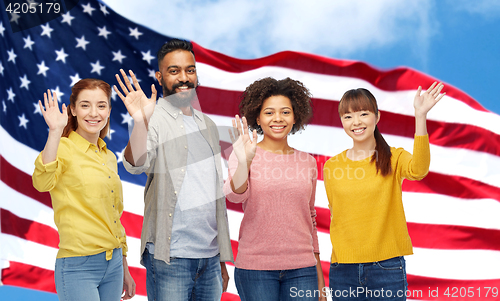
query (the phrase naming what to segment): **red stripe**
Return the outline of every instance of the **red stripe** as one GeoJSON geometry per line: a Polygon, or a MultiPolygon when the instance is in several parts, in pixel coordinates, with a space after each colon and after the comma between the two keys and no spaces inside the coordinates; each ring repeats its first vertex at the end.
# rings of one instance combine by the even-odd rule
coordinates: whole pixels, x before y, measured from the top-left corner
{"type": "MultiPolygon", "coordinates": [[[[52,208],[50,194],[47,192],[42,193],[38,191],[33,187],[31,175],[29,175],[19,170],[8,162],[4,157],[0,155],[0,180],[10,187],[14,190],[43,204],[51,208],[52,208]]],[[[13,203],[17,200],[12,200],[13,203]]]]}
{"type": "MultiPolygon", "coordinates": [[[[408,289],[409,299],[426,300],[460,300],[464,301],[469,300],[500,300],[500,278],[491,280],[455,280],[435,278],[431,278],[411,275],[407,275],[407,279],[409,284],[408,289]],[[490,289],[488,297],[486,294],[488,292],[488,288],[496,288],[494,289],[490,289]]],[[[467,265],[466,261],[464,259],[464,265],[467,265]]],[[[485,267],[477,267],[480,268],[487,268],[485,267]]]]}
{"type": "Polygon", "coordinates": [[[7,210],[0,208],[1,233],[2,233],[11,235],[37,243],[54,248],[58,248],[59,238],[57,231],[49,226],[33,221],[19,217],[7,210]]]}
{"type": "MultiPolygon", "coordinates": [[[[363,62],[334,59],[311,54],[288,51],[281,52],[262,58],[247,60],[238,59],[204,48],[193,42],[197,62],[208,64],[219,69],[231,72],[243,72],[267,66],[276,66],[314,73],[337,76],[356,78],[361,79],[382,90],[389,91],[414,90],[420,85],[423,87],[429,87],[433,82],[438,80],[420,72],[409,68],[402,67],[384,71],[379,70],[363,62]]],[[[486,111],[480,104],[467,94],[456,88],[446,83],[445,90],[447,95],[463,102],[477,110],[486,111]]]]}
{"type": "Polygon", "coordinates": [[[3,284],[50,292],[55,293],[54,272],[53,270],[48,270],[34,266],[24,264],[19,262],[9,261],[9,267],[1,270],[2,280],[3,284]]]}
{"type": "Polygon", "coordinates": [[[448,250],[452,249],[457,250],[470,250],[474,249],[481,250],[491,250],[500,251],[500,230],[478,228],[472,227],[448,225],[440,225],[413,223],[408,223],[408,230],[414,247],[433,249],[441,249],[448,250]]]}
{"type": "MultiPolygon", "coordinates": [[[[500,157],[500,136],[486,129],[472,125],[443,122],[428,120],[427,125],[430,143],[436,145],[447,147],[461,148],[489,153],[500,157]]],[[[242,92],[236,91],[228,91],[200,86],[197,91],[199,95],[201,109],[204,113],[229,117],[233,117],[239,113],[238,105],[242,92]]],[[[414,117],[395,113],[387,111],[381,111],[381,119],[378,125],[379,129],[383,134],[387,134],[410,138],[414,137],[415,130],[413,125],[415,121],[414,117]]],[[[338,101],[333,101],[321,99],[313,98],[313,104],[314,116],[310,123],[314,125],[328,126],[342,128],[341,122],[338,116],[338,101]]],[[[228,127],[232,125],[227,124],[228,127]]]]}
{"type": "Polygon", "coordinates": [[[120,219],[121,222],[125,230],[127,237],[132,237],[139,238],[140,240],[142,228],[143,222],[143,216],[135,214],[130,212],[124,211],[120,219]]]}
{"type": "Polygon", "coordinates": [[[422,181],[403,181],[402,187],[403,191],[412,192],[433,193],[451,196],[454,197],[466,199],[494,199],[500,201],[500,188],[495,186],[489,185],[482,182],[460,176],[448,175],[432,172],[430,172],[422,181]]]}

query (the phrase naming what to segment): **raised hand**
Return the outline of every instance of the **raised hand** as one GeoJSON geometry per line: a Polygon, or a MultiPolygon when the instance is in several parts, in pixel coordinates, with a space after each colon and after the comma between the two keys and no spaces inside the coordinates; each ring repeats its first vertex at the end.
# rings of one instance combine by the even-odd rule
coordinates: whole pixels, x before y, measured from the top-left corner
{"type": "Polygon", "coordinates": [[[151,98],[147,98],[147,97],[141,88],[135,75],[130,69],[129,73],[133,82],[133,87],[124,70],[119,69],[125,83],[123,83],[119,75],[117,73],[115,76],[123,92],[123,95],[115,85],[113,87],[117,94],[121,99],[135,122],[143,122],[147,123],[153,113],[156,102],[157,92],[153,83],[151,86],[152,93],[151,98]]]}
{"type": "Polygon", "coordinates": [[[437,84],[435,81],[422,95],[422,88],[420,85],[414,99],[415,116],[425,116],[430,110],[446,93],[440,94],[440,93],[444,86],[442,83],[437,84]]]}
{"type": "Polygon", "coordinates": [[[45,121],[48,126],[50,131],[58,130],[62,132],[67,124],[68,120],[67,108],[65,104],[62,105],[62,111],[63,112],[59,111],[57,97],[56,93],[54,92],[52,97],[51,91],[48,89],[46,93],[44,93],[44,107],[39,99],[39,106],[45,121]]]}
{"type": "Polygon", "coordinates": [[[257,143],[257,133],[255,129],[253,132],[253,139],[251,139],[249,134],[247,121],[245,117],[243,117],[241,123],[239,117],[237,114],[233,120],[232,119],[233,131],[229,130],[230,137],[233,145],[233,150],[240,163],[245,163],[250,164],[253,159],[255,155],[257,143]]]}

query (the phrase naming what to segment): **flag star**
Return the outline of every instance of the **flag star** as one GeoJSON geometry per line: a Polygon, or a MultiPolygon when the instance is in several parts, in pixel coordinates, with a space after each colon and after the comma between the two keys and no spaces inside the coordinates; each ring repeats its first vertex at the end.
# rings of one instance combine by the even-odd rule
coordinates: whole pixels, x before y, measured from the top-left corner
{"type": "Polygon", "coordinates": [[[76,17],[71,16],[69,10],[67,13],[63,14],[62,13],[63,21],[62,19],[61,23],[68,23],[71,27],[71,21],[76,17]]]}
{"type": "Polygon", "coordinates": [[[133,29],[129,27],[130,32],[129,35],[129,36],[133,36],[138,40],[140,35],[144,34],[138,31],[138,27],[137,27],[134,29],[133,29]]]}
{"type": "Polygon", "coordinates": [[[143,58],[141,58],[149,63],[147,64],[151,64],[151,59],[152,61],[155,57],[151,55],[150,51],[149,49],[147,53],[141,51],[141,53],[143,56],[143,58]]]}
{"type": "Polygon", "coordinates": [[[116,52],[112,51],[113,56],[113,60],[111,61],[119,61],[121,65],[122,64],[122,60],[127,57],[123,55],[122,54],[120,49],[118,52],[116,52]]]}
{"type": "Polygon", "coordinates": [[[60,61],[59,60],[63,61],[63,63],[66,63],[65,60],[68,55],[64,52],[64,48],[60,48],[62,49],[58,51],[56,49],[56,52],[57,56],[56,61],[60,61]]]}
{"type": "Polygon", "coordinates": [[[86,50],[86,45],[90,43],[91,42],[86,41],[84,36],[83,35],[80,39],[76,38],[75,39],[77,40],[77,44],[76,48],[80,48],[79,47],[83,48],[83,50],[86,50]]]}
{"type": "Polygon", "coordinates": [[[106,40],[108,38],[107,36],[112,33],[106,29],[106,26],[104,26],[101,28],[98,27],[99,34],[97,35],[100,36],[104,36],[106,40]]]}
{"type": "Polygon", "coordinates": [[[9,90],[6,90],[6,91],[8,94],[8,100],[12,101],[13,102],[14,102],[14,98],[16,94],[12,91],[12,87],[11,86],[9,90]]]}
{"type": "Polygon", "coordinates": [[[61,99],[64,94],[64,93],[60,91],[59,86],[57,86],[56,89],[49,89],[53,92],[51,93],[55,93],[57,97],[58,102],[62,100],[61,99]]]}
{"type": "Polygon", "coordinates": [[[46,66],[44,61],[42,61],[41,64],[37,64],[38,70],[38,71],[37,75],[42,74],[43,74],[44,77],[46,77],[46,73],[50,68],[46,66]]]}
{"type": "Polygon", "coordinates": [[[16,63],[15,60],[17,56],[14,52],[14,50],[12,47],[11,51],[7,51],[8,55],[9,56],[8,61],[12,61],[15,64],[16,63]]]}
{"type": "Polygon", "coordinates": [[[3,112],[6,112],[7,111],[7,107],[4,100],[2,100],[3,110],[3,112]]]}
{"type": "Polygon", "coordinates": [[[112,91],[111,97],[113,101],[116,101],[116,98],[117,94],[115,90],[113,88],[112,91]]]}
{"type": "Polygon", "coordinates": [[[134,125],[133,124],[133,118],[127,113],[121,113],[121,115],[123,119],[122,123],[121,124],[127,123],[130,126],[134,125]]]}
{"type": "Polygon", "coordinates": [[[91,73],[98,73],[96,74],[101,75],[101,70],[105,68],[105,67],[100,65],[99,60],[97,60],[96,63],[90,63],[92,67],[91,73]]]}
{"type": "Polygon", "coordinates": [[[108,136],[109,140],[112,140],[112,134],[116,131],[114,130],[110,127],[109,130],[108,136]]]}
{"type": "Polygon", "coordinates": [[[44,25],[46,26],[42,25],[41,26],[43,30],[41,34],[41,36],[46,35],[50,38],[51,38],[51,33],[53,30],[50,26],[49,24],[44,25]]]}
{"type": "Polygon", "coordinates": [[[156,78],[155,74],[156,74],[155,70],[151,69],[148,69],[149,77],[156,78]]]}
{"type": "Polygon", "coordinates": [[[23,112],[22,116],[18,116],[18,117],[20,121],[19,127],[23,126],[26,130],[27,128],[27,124],[29,121],[29,120],[25,118],[25,114],[23,112]]]}
{"type": "Polygon", "coordinates": [[[39,105],[37,101],[36,103],[33,103],[33,104],[35,108],[35,112],[34,110],[33,114],[39,114],[43,116],[43,114],[42,113],[39,105]]]}
{"type": "Polygon", "coordinates": [[[4,22],[0,22],[0,33],[2,36],[3,38],[4,36],[5,26],[4,28],[3,23],[4,22]]]}
{"type": "Polygon", "coordinates": [[[4,68],[2,64],[2,62],[0,62],[0,74],[5,75],[3,74],[4,68]]]}
{"type": "Polygon", "coordinates": [[[79,81],[81,80],[81,79],[78,73],[77,73],[73,76],[70,75],[71,82],[70,86],[72,87],[74,85],[79,81]]]}
{"type": "Polygon", "coordinates": [[[115,152],[115,154],[117,158],[117,163],[119,163],[123,161],[123,156],[125,149],[125,148],[120,152],[115,152]]]}
{"type": "Polygon", "coordinates": [[[21,17],[20,15],[16,13],[13,13],[11,14],[12,18],[10,20],[11,23],[14,23],[19,24],[18,21],[21,17]]]}
{"type": "Polygon", "coordinates": [[[82,5],[83,9],[84,14],[85,13],[87,13],[91,16],[93,11],[95,10],[90,4],[89,2],[87,5],[82,5]]]}
{"type": "Polygon", "coordinates": [[[25,43],[24,48],[30,48],[28,49],[32,50],[32,45],[36,44],[34,43],[36,42],[32,41],[30,35],[29,37],[29,34],[27,38],[23,38],[23,39],[25,43]]]}
{"type": "Polygon", "coordinates": [[[107,8],[106,6],[99,3],[100,7],[100,9],[103,13],[105,16],[109,14],[108,10],[107,12],[107,8]]]}
{"type": "Polygon", "coordinates": [[[26,74],[25,74],[23,78],[19,77],[20,81],[21,79],[21,84],[20,88],[26,88],[26,90],[29,90],[29,83],[30,85],[31,81],[29,81],[26,74]]]}

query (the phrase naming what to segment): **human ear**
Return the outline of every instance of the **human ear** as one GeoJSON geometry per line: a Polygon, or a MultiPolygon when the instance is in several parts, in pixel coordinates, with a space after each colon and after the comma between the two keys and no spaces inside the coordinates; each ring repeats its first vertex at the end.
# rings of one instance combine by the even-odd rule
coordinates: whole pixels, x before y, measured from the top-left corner
{"type": "Polygon", "coordinates": [[[159,83],[160,86],[162,86],[162,75],[160,71],[158,71],[155,73],[155,77],[159,83]]]}
{"type": "Polygon", "coordinates": [[[377,125],[378,123],[379,122],[381,113],[379,112],[378,111],[376,123],[377,125]]]}

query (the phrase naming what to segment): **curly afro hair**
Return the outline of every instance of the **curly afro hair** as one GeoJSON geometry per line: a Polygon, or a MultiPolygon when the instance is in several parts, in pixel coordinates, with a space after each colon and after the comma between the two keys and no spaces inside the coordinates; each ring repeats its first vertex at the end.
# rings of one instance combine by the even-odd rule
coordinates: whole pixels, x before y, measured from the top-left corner
{"type": "Polygon", "coordinates": [[[239,107],[240,114],[246,117],[250,130],[256,130],[258,134],[264,134],[261,128],[257,123],[257,119],[260,114],[262,106],[265,100],[272,96],[284,96],[290,99],[295,119],[295,123],[290,133],[293,134],[300,130],[305,128],[312,116],[311,93],[301,82],[288,78],[278,80],[268,77],[256,81],[248,86],[243,93],[239,107]]]}

